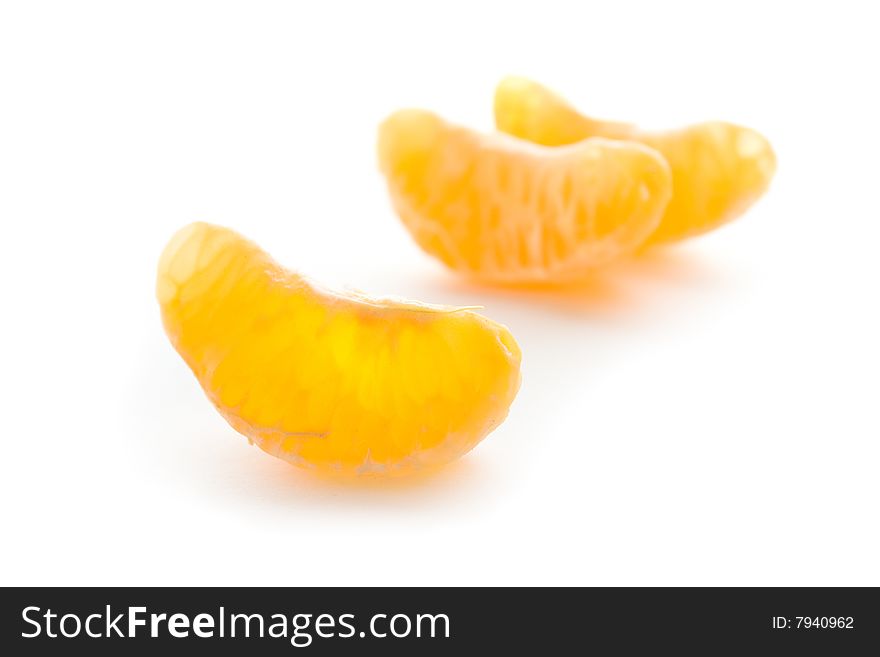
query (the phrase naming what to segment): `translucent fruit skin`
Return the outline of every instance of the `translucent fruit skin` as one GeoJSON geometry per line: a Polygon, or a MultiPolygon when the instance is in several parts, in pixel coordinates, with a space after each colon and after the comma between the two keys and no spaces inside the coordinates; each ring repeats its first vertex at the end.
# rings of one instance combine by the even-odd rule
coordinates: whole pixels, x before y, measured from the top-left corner
{"type": "Polygon", "coordinates": [[[647,240],[647,244],[670,242],[705,233],[739,216],[765,192],[775,172],[776,157],[768,141],[754,130],[725,122],[706,122],[667,132],[647,132],[629,124],[591,119],[579,113],[560,97],[535,82],[512,76],[500,82],[495,95],[495,126],[503,132],[546,146],[564,146],[595,137],[639,141],[659,151],[669,163],[673,178],[673,196],[658,227],[647,240]]]}
{"type": "Polygon", "coordinates": [[[378,157],[395,209],[419,245],[453,269],[483,280],[509,283],[562,282],[585,277],[592,269],[636,249],[656,228],[671,194],[671,176],[666,162],[655,151],[637,143],[592,139],[567,148],[550,149],[504,135],[484,135],[449,124],[431,112],[405,109],[390,116],[379,128],[378,157]]]}
{"type": "Polygon", "coordinates": [[[321,289],[305,278],[281,267],[257,246],[229,229],[198,222],[180,230],[165,248],[159,263],[156,291],[166,332],[216,408],[234,428],[266,452],[295,464],[328,473],[389,475],[403,474],[447,463],[470,450],[504,419],[520,385],[520,349],[507,328],[469,310],[339,294],[321,289]]]}

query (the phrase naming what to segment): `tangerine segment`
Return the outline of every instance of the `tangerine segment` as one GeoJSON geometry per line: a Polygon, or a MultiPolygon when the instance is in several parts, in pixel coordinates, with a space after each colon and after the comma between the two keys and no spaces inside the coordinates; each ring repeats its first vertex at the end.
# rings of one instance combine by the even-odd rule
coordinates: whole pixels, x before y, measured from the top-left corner
{"type": "Polygon", "coordinates": [[[594,137],[639,141],[659,151],[668,161],[673,175],[673,196],[657,229],[649,238],[648,243],[670,242],[707,232],[739,216],[765,192],[775,171],[776,159],[769,142],[756,131],[729,123],[711,122],[692,125],[679,130],[660,132],[643,131],[630,124],[592,119],[581,114],[560,97],[537,83],[517,77],[503,79],[496,90],[494,107],[496,126],[500,131],[546,146],[564,146],[594,137]]]}
{"type": "Polygon", "coordinates": [[[562,149],[545,148],[503,135],[486,136],[449,124],[431,112],[405,109],[392,115],[380,126],[378,143],[379,165],[385,175],[395,210],[420,246],[452,268],[482,279],[505,282],[554,282],[580,278],[595,267],[637,248],[656,227],[671,193],[671,179],[667,164],[659,155],[641,144],[594,139],[562,149]]]}
{"type": "Polygon", "coordinates": [[[342,294],[322,289],[302,276],[281,267],[259,247],[229,229],[196,222],[177,232],[163,252],[158,268],[157,295],[166,332],[216,408],[233,427],[270,454],[305,467],[348,474],[405,472],[448,462],[464,454],[502,422],[519,387],[521,354],[517,343],[505,327],[467,309],[369,298],[358,294],[342,294]]]}

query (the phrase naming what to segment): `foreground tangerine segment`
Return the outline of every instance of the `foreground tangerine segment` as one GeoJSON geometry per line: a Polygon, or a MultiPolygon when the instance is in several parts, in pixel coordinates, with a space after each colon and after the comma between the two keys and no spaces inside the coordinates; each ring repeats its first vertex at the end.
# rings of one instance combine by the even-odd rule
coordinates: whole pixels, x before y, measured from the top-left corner
{"type": "Polygon", "coordinates": [[[775,171],[776,163],[775,155],[768,141],[758,133],[747,128],[724,122],[707,122],[668,132],[647,132],[629,124],[596,120],[583,116],[557,95],[537,83],[519,77],[510,77],[500,83],[495,94],[495,119],[498,130],[545,146],[563,146],[596,136],[614,139],[636,140],[658,150],[668,160],[673,176],[673,196],[657,229],[649,238],[648,243],[670,242],[707,232],[739,216],[765,192],[775,171]]]}
{"type": "Polygon", "coordinates": [[[553,282],[581,278],[592,269],[635,249],[657,226],[671,194],[671,177],[664,159],[641,144],[594,139],[563,149],[549,149],[503,135],[486,136],[449,124],[431,112],[405,109],[392,115],[380,126],[378,143],[379,165],[386,178],[394,207],[420,246],[450,267],[481,279],[505,282],[553,282]]]}
{"type": "Polygon", "coordinates": [[[180,230],[165,248],[158,267],[157,293],[166,332],[216,408],[234,428],[268,453],[301,466],[344,473],[400,473],[448,462],[471,449],[504,419],[520,383],[520,349],[506,328],[469,310],[369,298],[325,291],[305,278],[283,268],[257,246],[229,229],[197,222],[180,230]]]}

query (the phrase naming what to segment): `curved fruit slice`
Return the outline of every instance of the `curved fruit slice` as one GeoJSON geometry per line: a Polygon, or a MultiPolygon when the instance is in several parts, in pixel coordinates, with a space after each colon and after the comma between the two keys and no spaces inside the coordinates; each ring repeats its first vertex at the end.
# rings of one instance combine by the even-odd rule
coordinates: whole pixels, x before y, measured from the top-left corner
{"type": "Polygon", "coordinates": [[[509,282],[563,281],[583,277],[590,269],[635,249],[655,229],[672,190],[667,164],[657,153],[639,144],[595,139],[562,149],[549,149],[503,135],[484,136],[450,124],[428,111],[404,110],[393,114],[380,126],[378,144],[379,160],[396,210],[420,246],[452,268],[482,279],[509,282]]]}
{"type": "Polygon", "coordinates": [[[399,473],[448,462],[471,449],[503,420],[519,386],[520,348],[506,328],[468,310],[376,299],[327,291],[277,264],[256,245],[228,229],[197,222],[180,230],[165,248],[158,267],[157,295],[166,332],[220,413],[237,430],[268,453],[298,465],[343,473],[399,473]]]}
{"type": "Polygon", "coordinates": [[[768,141],[758,133],[747,128],[723,122],[707,122],[668,132],[646,132],[628,124],[596,120],[583,116],[557,95],[538,84],[522,78],[511,77],[502,81],[496,91],[494,107],[496,126],[501,131],[545,146],[563,146],[596,136],[639,141],[658,150],[669,162],[673,178],[673,196],[657,229],[649,238],[648,243],[670,242],[707,232],[739,216],[763,194],[770,182],[776,167],[775,155],[768,141]]]}

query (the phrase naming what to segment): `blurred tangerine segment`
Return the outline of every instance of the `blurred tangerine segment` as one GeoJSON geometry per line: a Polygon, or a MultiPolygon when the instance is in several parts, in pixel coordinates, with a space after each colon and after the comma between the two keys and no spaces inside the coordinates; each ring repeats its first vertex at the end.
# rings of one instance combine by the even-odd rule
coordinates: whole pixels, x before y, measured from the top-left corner
{"type": "Polygon", "coordinates": [[[655,132],[644,131],[630,124],[593,119],[580,113],[559,96],[537,83],[520,77],[510,77],[503,80],[496,89],[494,107],[496,127],[503,132],[545,146],[565,146],[596,137],[639,141],[659,151],[669,163],[673,179],[673,194],[659,225],[647,240],[649,244],[675,241],[707,232],[738,217],[765,192],[775,172],[776,157],[768,141],[755,130],[725,122],[706,122],[671,131],[655,132]]]}
{"type": "Polygon", "coordinates": [[[444,464],[466,453],[503,421],[519,387],[521,353],[508,329],[466,308],[444,307],[329,291],[278,264],[258,246],[229,229],[197,222],[180,230],[166,246],[158,266],[157,295],[167,335],[198,380],[211,402],[231,425],[266,452],[300,466],[331,473],[389,475],[406,473],[444,464]]]}
{"type": "Polygon", "coordinates": [[[595,268],[635,249],[655,230],[671,194],[671,178],[667,164],[659,154],[639,143],[593,139],[564,148],[548,148],[504,135],[483,135],[447,122],[429,111],[404,109],[387,118],[379,128],[378,149],[380,169],[384,173],[394,207],[418,245],[453,269],[482,280],[513,283],[560,282],[581,279],[595,268]]]}

